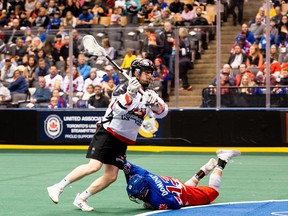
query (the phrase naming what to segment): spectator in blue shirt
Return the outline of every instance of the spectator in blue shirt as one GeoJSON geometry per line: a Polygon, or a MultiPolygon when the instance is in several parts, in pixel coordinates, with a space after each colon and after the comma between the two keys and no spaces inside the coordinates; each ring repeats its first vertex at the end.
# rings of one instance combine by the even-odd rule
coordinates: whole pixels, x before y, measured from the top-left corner
{"type": "Polygon", "coordinates": [[[59,29],[60,24],[62,21],[60,17],[60,11],[55,11],[55,12],[51,21],[51,28],[54,29],[59,29]]]}
{"type": "Polygon", "coordinates": [[[35,107],[39,107],[40,105],[40,103],[47,103],[47,105],[50,101],[51,95],[50,89],[47,87],[46,86],[46,82],[44,77],[39,77],[39,86],[36,90],[34,94],[32,96],[30,100],[30,104],[26,106],[30,108],[35,107]],[[32,106],[33,105],[35,106],[32,106]]]}
{"type": "Polygon", "coordinates": [[[77,28],[89,28],[92,23],[93,25],[93,14],[88,11],[88,7],[87,6],[83,6],[82,9],[82,13],[79,15],[77,23],[77,28]]]}
{"type": "Polygon", "coordinates": [[[105,68],[106,73],[103,77],[102,83],[103,82],[109,83],[108,82],[110,78],[112,78],[114,82],[114,83],[116,86],[119,85],[120,81],[119,83],[119,78],[117,74],[117,73],[114,72],[113,66],[109,65],[108,64],[105,68]]]}
{"type": "Polygon", "coordinates": [[[8,88],[10,91],[11,95],[13,94],[20,93],[24,93],[26,92],[28,88],[27,89],[27,84],[25,79],[23,75],[21,75],[21,73],[19,69],[16,69],[13,74],[13,80],[8,87],[8,88]]]}
{"type": "Polygon", "coordinates": [[[80,73],[82,76],[84,80],[88,78],[90,75],[91,67],[85,63],[85,56],[83,54],[79,54],[78,57],[78,66],[77,68],[80,73]]]}

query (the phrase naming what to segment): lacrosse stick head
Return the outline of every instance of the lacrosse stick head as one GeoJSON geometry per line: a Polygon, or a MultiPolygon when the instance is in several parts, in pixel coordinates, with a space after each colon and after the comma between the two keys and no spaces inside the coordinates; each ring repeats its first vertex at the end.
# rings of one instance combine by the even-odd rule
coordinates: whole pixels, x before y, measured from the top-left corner
{"type": "Polygon", "coordinates": [[[92,35],[85,35],[82,40],[83,45],[85,50],[89,55],[100,56],[107,56],[107,54],[104,48],[99,45],[96,40],[92,35]]]}

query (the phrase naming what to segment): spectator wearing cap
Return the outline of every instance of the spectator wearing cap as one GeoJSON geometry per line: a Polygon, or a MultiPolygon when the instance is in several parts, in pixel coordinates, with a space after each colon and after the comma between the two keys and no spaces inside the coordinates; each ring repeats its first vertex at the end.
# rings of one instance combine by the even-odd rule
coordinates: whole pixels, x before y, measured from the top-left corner
{"type": "MultiPolygon", "coordinates": [[[[221,73],[220,75],[221,83],[220,81],[221,86],[234,86],[235,82],[235,80],[233,76],[233,73],[231,69],[229,64],[224,64],[223,67],[220,72],[221,73]]],[[[216,87],[217,83],[217,76],[215,76],[212,81],[209,87],[216,87]]],[[[223,89],[223,92],[221,89],[222,94],[228,93],[227,90],[223,89]]]]}
{"type": "Polygon", "coordinates": [[[82,8],[82,12],[79,16],[78,18],[77,25],[76,27],[79,28],[90,28],[93,23],[93,14],[88,11],[88,7],[87,6],[83,6],[82,8]]]}
{"type": "Polygon", "coordinates": [[[245,64],[247,60],[247,58],[246,54],[244,54],[242,50],[240,45],[235,45],[234,47],[234,51],[230,56],[228,61],[228,65],[229,64],[231,68],[239,68],[240,63],[241,64],[245,64]]]}
{"type": "Polygon", "coordinates": [[[88,102],[89,106],[89,108],[106,108],[109,104],[109,98],[103,94],[102,86],[101,85],[97,85],[94,87],[94,91],[95,95],[90,97],[88,102]]]}
{"type": "Polygon", "coordinates": [[[248,29],[253,33],[256,43],[258,43],[263,34],[264,30],[264,29],[266,26],[261,20],[261,16],[257,15],[255,19],[255,23],[251,24],[250,28],[248,29]]]}
{"type": "Polygon", "coordinates": [[[114,70],[113,66],[109,65],[108,64],[105,68],[106,73],[103,77],[102,83],[105,82],[107,83],[110,78],[112,78],[113,79],[116,86],[119,85],[120,81],[119,80],[119,75],[118,77],[117,73],[114,72],[114,70]]]}
{"type": "Polygon", "coordinates": [[[48,15],[47,17],[47,10],[43,7],[42,6],[39,10],[38,17],[36,18],[34,23],[33,24],[33,25],[38,27],[42,27],[46,29],[48,29],[50,26],[50,19],[48,15]]]}
{"type": "Polygon", "coordinates": [[[255,40],[253,33],[249,30],[248,25],[245,23],[243,23],[241,27],[241,32],[240,32],[237,34],[235,44],[238,44],[240,40],[240,38],[244,36],[245,34],[246,39],[250,44],[254,44],[255,40]]]}
{"type": "Polygon", "coordinates": [[[85,62],[85,55],[83,54],[79,54],[78,57],[78,66],[77,68],[80,73],[82,76],[85,81],[88,77],[89,77],[91,68],[91,66],[87,65],[85,62]]]}
{"type": "Polygon", "coordinates": [[[3,60],[0,61],[0,70],[4,67],[6,60],[6,59],[10,59],[13,66],[14,65],[16,67],[18,66],[17,62],[12,58],[11,51],[9,50],[8,49],[5,53],[5,58],[4,56],[3,60]]]}
{"type": "Polygon", "coordinates": [[[0,80],[4,85],[4,86],[8,86],[13,80],[14,71],[17,69],[17,66],[16,66],[11,63],[11,59],[9,58],[5,58],[5,62],[3,68],[2,66],[0,73],[1,71],[1,75],[0,80]]]}
{"type": "Polygon", "coordinates": [[[56,10],[58,11],[55,11],[52,19],[51,20],[51,28],[54,29],[59,29],[60,23],[61,25],[62,19],[60,17],[60,11],[56,10]]]}

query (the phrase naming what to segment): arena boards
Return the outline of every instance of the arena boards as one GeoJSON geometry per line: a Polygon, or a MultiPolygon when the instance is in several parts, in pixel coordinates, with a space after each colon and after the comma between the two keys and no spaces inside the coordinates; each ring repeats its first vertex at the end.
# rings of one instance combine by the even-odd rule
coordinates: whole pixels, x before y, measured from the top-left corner
{"type": "Polygon", "coordinates": [[[233,216],[266,216],[270,215],[279,216],[288,216],[288,200],[269,200],[265,201],[259,201],[243,202],[223,203],[207,205],[182,208],[178,210],[165,210],[149,212],[141,214],[135,215],[138,216],[168,216],[189,216],[193,215],[194,216],[224,216],[228,215],[233,216]]]}

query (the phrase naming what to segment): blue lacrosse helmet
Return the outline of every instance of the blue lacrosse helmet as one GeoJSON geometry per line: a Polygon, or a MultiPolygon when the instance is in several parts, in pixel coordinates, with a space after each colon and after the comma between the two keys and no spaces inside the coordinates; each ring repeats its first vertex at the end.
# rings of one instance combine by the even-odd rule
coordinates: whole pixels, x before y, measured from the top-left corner
{"type": "Polygon", "coordinates": [[[142,176],[138,174],[136,174],[130,179],[127,185],[126,190],[130,200],[137,203],[142,203],[146,196],[149,190],[148,183],[148,181],[142,176]]]}

